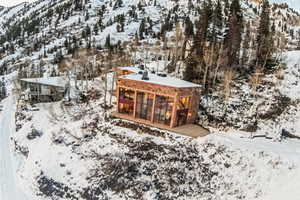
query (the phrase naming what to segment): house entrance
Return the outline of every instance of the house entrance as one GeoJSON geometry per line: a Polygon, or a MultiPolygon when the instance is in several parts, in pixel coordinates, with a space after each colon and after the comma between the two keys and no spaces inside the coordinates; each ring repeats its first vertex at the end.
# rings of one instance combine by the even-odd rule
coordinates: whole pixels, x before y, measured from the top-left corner
{"type": "Polygon", "coordinates": [[[163,96],[157,95],[156,98],[155,109],[154,118],[154,122],[170,126],[172,117],[172,113],[174,101],[174,98],[163,96]]]}
{"type": "Polygon", "coordinates": [[[154,95],[149,93],[139,92],[137,92],[136,107],[136,117],[139,118],[144,119],[149,121],[151,120],[154,95]]]}

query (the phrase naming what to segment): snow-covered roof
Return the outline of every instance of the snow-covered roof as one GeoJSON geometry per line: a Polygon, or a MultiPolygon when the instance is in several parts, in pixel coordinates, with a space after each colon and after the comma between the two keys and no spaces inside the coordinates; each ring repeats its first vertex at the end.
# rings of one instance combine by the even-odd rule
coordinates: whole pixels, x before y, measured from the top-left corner
{"type": "Polygon", "coordinates": [[[59,87],[65,87],[67,83],[67,81],[61,77],[43,77],[41,78],[27,78],[19,79],[20,81],[24,81],[24,82],[40,84],[45,85],[59,87]]]}
{"type": "Polygon", "coordinates": [[[144,82],[149,83],[157,84],[171,87],[182,88],[190,88],[201,87],[201,85],[195,84],[191,82],[186,81],[172,77],[167,76],[167,77],[158,76],[158,75],[150,73],[148,73],[149,80],[142,80],[142,74],[134,73],[135,74],[131,74],[118,77],[120,78],[127,79],[131,80],[144,82]]]}

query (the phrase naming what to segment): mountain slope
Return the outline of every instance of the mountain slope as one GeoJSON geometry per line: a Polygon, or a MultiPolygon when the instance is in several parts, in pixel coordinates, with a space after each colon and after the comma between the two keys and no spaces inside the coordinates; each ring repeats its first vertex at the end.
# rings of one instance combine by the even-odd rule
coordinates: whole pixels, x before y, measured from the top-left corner
{"type": "MultiPolygon", "coordinates": [[[[104,46],[108,35],[110,34],[111,43],[116,44],[120,41],[132,41],[143,25],[144,33],[144,38],[152,38],[156,39],[159,35],[163,26],[168,28],[169,35],[174,35],[175,29],[175,23],[180,22],[186,27],[185,20],[188,16],[193,23],[198,18],[199,6],[199,0],[184,0],[176,1],[164,0],[148,1],[132,0],[87,0],[80,4],[70,0],[41,0],[30,4],[26,3],[10,8],[4,8],[0,13],[0,34],[2,31],[2,36],[0,36],[0,43],[4,48],[0,49],[2,54],[2,59],[0,62],[0,67],[15,64],[16,59],[20,62],[27,60],[38,60],[38,58],[47,56],[46,60],[53,61],[56,54],[68,54],[71,48],[78,46],[84,47],[91,45],[94,47],[104,46]]],[[[299,14],[289,8],[276,6],[273,12],[275,17],[274,19],[278,32],[285,33],[288,38],[290,31],[299,19],[299,14]]],[[[259,13],[257,2],[244,0],[242,4],[245,19],[253,21],[256,26],[259,13]]]]}
{"type": "Polygon", "coordinates": [[[292,8],[298,11],[300,11],[300,6],[299,1],[295,0],[271,0],[271,2],[276,3],[286,4],[290,6],[292,8]]]}
{"type": "MultiPolygon", "coordinates": [[[[298,140],[282,137],[283,130],[295,135],[300,135],[293,122],[298,120],[299,97],[293,93],[299,89],[299,71],[296,65],[300,57],[298,52],[286,53],[286,66],[267,73],[262,77],[254,94],[252,79],[238,77],[232,84],[231,96],[227,99],[223,98],[223,88],[220,83],[215,91],[201,98],[201,106],[206,109],[209,117],[218,117],[215,128],[219,128],[228,122],[228,127],[251,132],[229,131],[226,135],[210,126],[213,135],[195,140],[139,124],[122,121],[106,116],[116,108],[108,110],[104,108],[105,79],[100,69],[100,76],[87,81],[78,81],[79,88],[93,88],[84,92],[91,98],[88,103],[72,102],[66,106],[63,102],[41,103],[34,110],[28,103],[18,107],[15,115],[17,128],[12,137],[15,150],[23,159],[18,172],[22,188],[35,200],[64,199],[195,199],[199,200],[216,199],[234,200],[239,199],[264,199],[265,195],[272,195],[272,191],[280,188],[275,184],[290,175],[299,171],[300,163],[298,150],[300,145],[298,140]],[[278,86],[282,80],[284,88],[278,86]]],[[[113,0],[87,0],[82,4],[75,0],[41,0],[30,4],[21,4],[13,8],[6,8],[0,12],[1,25],[2,29],[0,59],[1,70],[16,71],[25,76],[36,76],[49,75],[58,64],[65,66],[69,59],[72,67],[81,62],[84,66],[95,61],[98,57],[84,55],[78,58],[75,48],[89,48],[105,55],[103,47],[110,48],[110,45],[119,45],[117,51],[129,43],[131,48],[124,57],[129,57],[133,54],[148,65],[164,63],[164,71],[169,61],[168,54],[176,44],[174,38],[177,29],[176,22],[180,22],[183,28],[196,21],[199,15],[199,0],[181,0],[177,1],[165,0],[113,0]],[[157,51],[150,51],[149,46],[159,47],[157,51]],[[139,48],[136,55],[134,48],[139,48]]],[[[294,48],[296,39],[292,33],[296,27],[299,14],[286,6],[274,5],[272,17],[277,33],[283,41],[287,39],[289,43],[285,48],[294,48]]],[[[260,10],[256,0],[244,0],[242,4],[243,14],[246,21],[250,21],[251,27],[256,33],[260,10]]],[[[256,73],[253,81],[260,79],[260,73],[256,73]]],[[[112,55],[108,54],[106,62],[112,61],[112,55]]],[[[122,59],[119,64],[126,65],[122,59]]],[[[115,50],[113,54],[119,55],[115,50]]]]}
{"type": "MultiPolygon", "coordinates": [[[[38,110],[33,111],[20,106],[17,112],[17,122],[19,129],[13,136],[17,151],[24,156],[24,163],[18,172],[21,178],[23,189],[35,200],[61,199],[68,200],[87,199],[143,199],[147,200],[166,199],[186,199],[197,200],[220,199],[232,200],[241,199],[278,199],[278,191],[293,199],[297,199],[297,193],[288,193],[297,190],[294,184],[298,187],[297,179],[300,167],[299,150],[300,144],[299,140],[286,138],[281,141],[273,141],[262,137],[250,138],[250,133],[229,131],[226,135],[217,131],[206,137],[195,140],[134,123],[121,121],[113,118],[105,119],[104,109],[100,105],[104,98],[100,96],[85,104],[77,104],[65,106],[60,102],[53,103],[37,104],[38,110]],[[33,130],[43,133],[33,139],[29,139],[28,135],[32,134],[33,130]]],[[[287,70],[293,67],[294,61],[300,59],[300,51],[287,53],[287,70]]],[[[104,84],[100,78],[90,82],[92,87],[103,92],[104,84]]],[[[285,73],[285,79],[293,79],[299,74],[293,73],[285,73]]],[[[263,130],[257,130],[256,135],[264,134],[263,130]]],[[[289,124],[284,124],[285,129],[289,124]]],[[[299,128],[295,131],[299,134],[299,128]]]]}

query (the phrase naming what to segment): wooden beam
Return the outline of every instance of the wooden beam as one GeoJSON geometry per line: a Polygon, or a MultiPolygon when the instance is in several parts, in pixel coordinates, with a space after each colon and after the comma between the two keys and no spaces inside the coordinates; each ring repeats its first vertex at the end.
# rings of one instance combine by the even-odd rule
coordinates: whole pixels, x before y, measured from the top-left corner
{"type": "Polygon", "coordinates": [[[116,90],[117,94],[117,111],[119,114],[119,94],[120,96],[119,92],[120,88],[117,84],[117,92],[116,90]]]}
{"type": "Polygon", "coordinates": [[[156,99],[156,92],[154,95],[152,107],[151,121],[153,124],[154,122],[155,111],[156,99]]]}
{"type": "Polygon", "coordinates": [[[174,101],[172,110],[172,114],[170,127],[172,128],[176,126],[176,123],[175,125],[177,117],[176,114],[178,100],[178,96],[177,95],[174,99],[174,101]]]}
{"type": "Polygon", "coordinates": [[[183,88],[178,88],[176,87],[163,85],[149,82],[145,82],[137,80],[132,80],[120,77],[119,79],[118,77],[118,81],[122,86],[129,87],[133,87],[138,89],[139,90],[143,90],[148,91],[154,93],[158,93],[159,90],[163,90],[166,92],[159,92],[165,96],[175,96],[178,91],[176,90],[185,89],[183,88]],[[147,88],[149,89],[146,89],[147,88]]]}
{"type": "Polygon", "coordinates": [[[136,118],[136,113],[137,99],[137,90],[134,90],[135,94],[134,95],[134,104],[133,117],[136,118]]]}
{"type": "Polygon", "coordinates": [[[174,95],[170,95],[162,93],[156,92],[152,92],[148,90],[138,89],[132,87],[122,86],[124,85],[120,86],[122,88],[131,90],[135,90],[146,93],[155,94],[162,96],[169,97],[175,98],[174,97],[176,96],[174,95]]]}

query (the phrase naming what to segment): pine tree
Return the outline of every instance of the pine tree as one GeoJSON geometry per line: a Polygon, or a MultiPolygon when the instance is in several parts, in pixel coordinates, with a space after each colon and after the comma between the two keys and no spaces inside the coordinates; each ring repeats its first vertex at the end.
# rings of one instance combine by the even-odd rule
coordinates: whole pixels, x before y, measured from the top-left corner
{"type": "Polygon", "coordinates": [[[74,0],[75,2],[75,10],[82,10],[82,1],[80,0],[74,0]]]}
{"type": "Polygon", "coordinates": [[[230,12],[229,17],[227,23],[226,31],[224,41],[224,55],[226,58],[224,63],[223,64],[224,67],[229,68],[237,68],[239,63],[239,56],[242,38],[243,18],[243,17],[239,0],[233,0],[231,5],[230,8],[230,12]]]}
{"type": "Polygon", "coordinates": [[[110,49],[112,48],[110,40],[110,34],[108,34],[108,36],[106,38],[105,44],[105,48],[110,49]]]}
{"type": "Polygon", "coordinates": [[[139,37],[141,40],[144,39],[145,25],[145,19],[142,19],[141,24],[140,22],[139,33],[139,37]]]}
{"type": "Polygon", "coordinates": [[[264,66],[266,61],[270,56],[270,30],[270,11],[269,4],[268,0],[264,0],[263,2],[261,15],[260,16],[260,20],[256,42],[257,42],[256,59],[257,66],[263,67],[264,66]]]}
{"type": "Polygon", "coordinates": [[[246,27],[246,29],[243,41],[242,50],[243,50],[242,53],[241,64],[243,67],[248,63],[249,59],[249,52],[251,40],[251,25],[249,20],[248,23],[247,22],[245,29],[246,27]]]}
{"type": "Polygon", "coordinates": [[[141,1],[139,1],[137,6],[139,11],[143,9],[143,5],[142,5],[141,1]]]}
{"type": "Polygon", "coordinates": [[[207,39],[209,24],[211,23],[212,9],[212,5],[210,0],[203,2],[202,7],[200,11],[199,21],[196,24],[197,29],[193,42],[192,50],[192,54],[190,54],[188,59],[186,63],[186,68],[184,74],[184,79],[190,81],[196,82],[200,82],[201,78],[201,72],[200,74],[201,69],[206,67],[206,64],[204,60],[204,50],[207,39]]]}
{"type": "Polygon", "coordinates": [[[138,33],[136,31],[135,36],[134,42],[136,46],[139,44],[139,40],[138,33]]]}
{"type": "Polygon", "coordinates": [[[184,33],[186,38],[190,38],[194,36],[194,26],[192,22],[188,16],[185,20],[185,26],[184,33]]]}
{"type": "Polygon", "coordinates": [[[210,0],[208,1],[203,2],[203,4],[200,15],[199,20],[196,25],[197,29],[197,30],[196,34],[194,38],[193,49],[194,49],[197,56],[202,57],[204,52],[203,52],[206,39],[207,39],[207,35],[212,13],[211,6],[211,2],[210,0]]]}
{"type": "Polygon", "coordinates": [[[224,12],[225,16],[229,16],[229,13],[230,5],[228,0],[224,0],[224,12]]]}
{"type": "Polygon", "coordinates": [[[89,18],[89,14],[90,13],[86,12],[85,19],[85,21],[89,20],[90,16],[89,18]]]}
{"type": "Polygon", "coordinates": [[[90,36],[91,34],[91,30],[89,26],[87,25],[85,28],[85,30],[86,36],[90,36]]]}
{"type": "Polygon", "coordinates": [[[94,26],[93,30],[95,35],[98,35],[99,30],[97,22],[94,26]]]}
{"type": "Polygon", "coordinates": [[[217,42],[222,36],[223,22],[222,3],[221,5],[220,0],[218,0],[212,15],[212,22],[213,28],[211,36],[213,38],[211,38],[213,42],[217,42]]]}
{"type": "Polygon", "coordinates": [[[194,58],[190,57],[189,57],[186,62],[186,67],[184,72],[183,73],[183,80],[190,81],[192,82],[198,78],[197,73],[196,75],[194,67],[197,66],[197,63],[194,58]]]}

